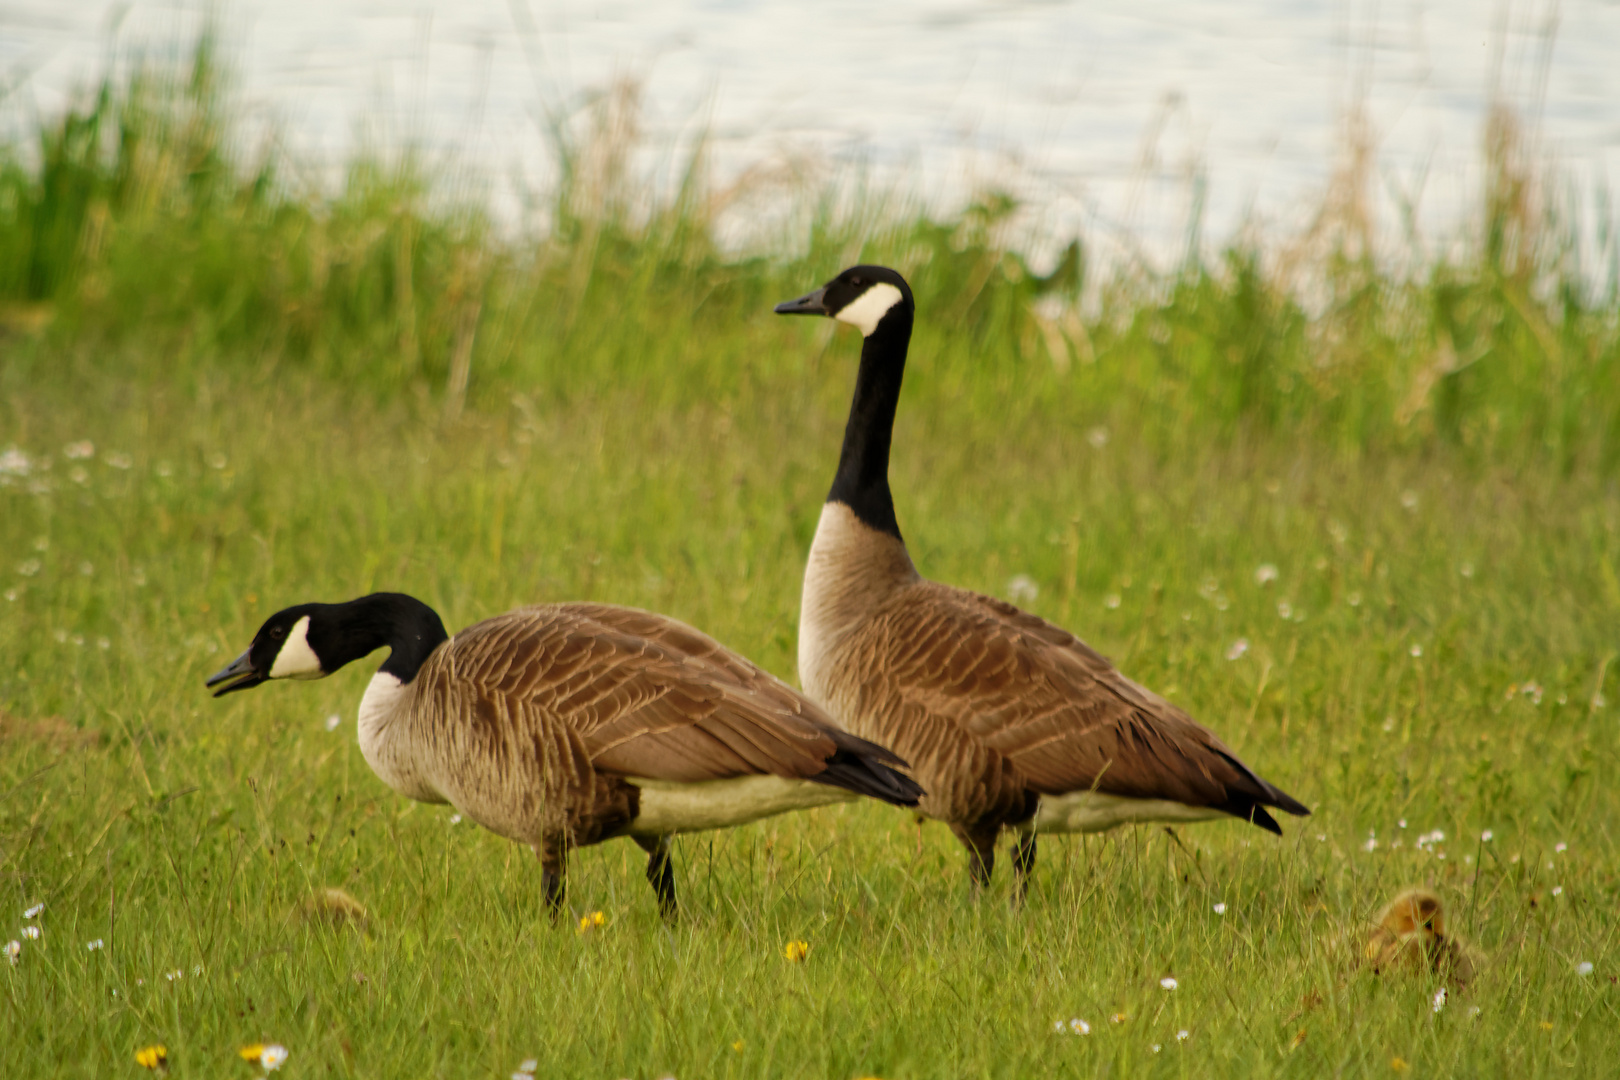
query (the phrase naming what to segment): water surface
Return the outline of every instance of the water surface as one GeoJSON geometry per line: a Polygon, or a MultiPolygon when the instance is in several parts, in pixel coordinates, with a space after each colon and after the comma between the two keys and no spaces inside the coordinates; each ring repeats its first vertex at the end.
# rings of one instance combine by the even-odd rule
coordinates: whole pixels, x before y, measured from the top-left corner
{"type": "MultiPolygon", "coordinates": [[[[1033,201],[1044,237],[1081,231],[1170,260],[1184,243],[1195,177],[1203,177],[1205,236],[1224,240],[1242,223],[1296,230],[1313,214],[1343,149],[1346,108],[1362,101],[1376,137],[1379,225],[1392,239],[1400,233],[1392,196],[1415,201],[1422,235],[1431,243],[1451,234],[1478,192],[1482,121],[1495,93],[1539,121],[1540,154],[1588,194],[1620,173],[1620,2],[1504,5],[1467,0],[1361,3],[1314,0],[1097,0],[1087,3],[892,0],[877,4],[839,0],[473,1],[403,4],[361,0],[233,0],[219,8],[227,51],[239,70],[246,114],[279,127],[294,150],[312,161],[340,163],[362,138],[395,147],[411,142],[490,181],[496,202],[511,211],[549,175],[541,118],[577,109],[586,96],[626,76],[642,82],[651,144],[666,147],[707,129],[722,179],[764,160],[858,162],[927,199],[948,203],[988,181],[1011,185],[1033,201]]],[[[16,87],[4,102],[5,122],[14,128],[34,110],[52,111],[100,72],[110,51],[172,48],[195,33],[208,4],[96,0],[9,0],[0,11],[0,69],[16,87]]]]}

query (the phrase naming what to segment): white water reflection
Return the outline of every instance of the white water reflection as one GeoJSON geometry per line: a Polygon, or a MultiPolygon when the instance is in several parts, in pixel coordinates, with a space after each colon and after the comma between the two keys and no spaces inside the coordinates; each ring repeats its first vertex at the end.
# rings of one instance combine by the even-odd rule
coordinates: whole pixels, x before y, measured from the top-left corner
{"type": "MultiPolygon", "coordinates": [[[[1589,194],[1620,171],[1620,4],[1609,2],[1483,4],[1476,0],[1333,2],[1329,0],[1096,0],[1090,3],[797,0],[599,0],[473,0],[405,5],[366,0],[237,0],[222,7],[223,41],[241,76],[244,106],[257,120],[276,123],[299,156],[339,163],[363,137],[394,148],[410,140],[489,179],[497,203],[511,210],[548,176],[540,119],[627,74],[643,81],[653,144],[666,146],[707,126],[721,178],[777,154],[807,152],[816,160],[865,163],[925,198],[947,203],[987,179],[1014,184],[1038,206],[1045,237],[1135,238],[1159,262],[1175,257],[1185,240],[1193,176],[1205,175],[1205,237],[1222,241],[1244,222],[1295,229],[1315,210],[1342,146],[1341,121],[1360,84],[1378,142],[1380,226],[1392,238],[1400,233],[1390,193],[1416,198],[1423,234],[1436,239],[1452,231],[1478,193],[1480,139],[1495,69],[1507,98],[1530,111],[1542,100],[1542,156],[1589,194]],[[1544,91],[1536,91],[1537,51],[1552,41],[1544,91]]],[[[114,23],[119,47],[175,46],[194,35],[206,5],[95,0],[8,0],[0,10],[0,72],[29,73],[3,107],[11,131],[35,110],[50,112],[101,70],[114,23]]]]}

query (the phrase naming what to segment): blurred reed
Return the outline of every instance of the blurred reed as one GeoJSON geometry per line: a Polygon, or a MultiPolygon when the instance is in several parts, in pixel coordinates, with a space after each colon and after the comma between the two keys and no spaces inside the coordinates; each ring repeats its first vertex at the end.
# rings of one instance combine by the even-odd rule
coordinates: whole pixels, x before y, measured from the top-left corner
{"type": "Polygon", "coordinates": [[[1349,450],[1452,445],[1488,461],[1549,456],[1563,468],[1620,462],[1620,346],[1611,230],[1598,230],[1607,268],[1580,265],[1578,210],[1532,153],[1517,116],[1505,106],[1493,110],[1483,132],[1484,196],[1465,235],[1429,254],[1409,235],[1414,257],[1402,270],[1382,261],[1367,201],[1372,168],[1365,123],[1347,123],[1344,158],[1308,230],[1276,242],[1244,237],[1165,272],[1134,266],[1089,282],[1083,242],[1070,243],[1051,273],[1036,274],[1016,244],[1017,200],[989,191],[947,220],[891,196],[852,201],[848,186],[757,170],[722,190],[708,177],[701,140],[668,186],[647,179],[630,164],[643,142],[636,85],[615,85],[589,105],[587,122],[549,128],[558,180],[543,196],[543,229],[519,236],[411,155],[357,157],[334,193],[297,182],[298,162],[234,149],[228,79],[207,36],[182,70],[146,66],[120,82],[109,78],[63,115],[39,122],[36,146],[0,146],[0,328],[14,357],[47,356],[30,341],[72,342],[137,376],[238,369],[259,379],[296,369],[379,394],[425,394],[452,419],[467,405],[502,405],[514,394],[566,394],[583,380],[622,382],[658,373],[659,395],[708,395],[734,377],[740,358],[772,349],[769,307],[859,259],[896,264],[913,280],[924,312],[916,348],[971,389],[983,379],[1024,379],[1039,398],[1081,400],[1089,413],[1118,418],[1166,452],[1197,439],[1305,437],[1349,450]],[[720,241],[722,217],[763,202],[784,225],[731,246],[720,241]]]}

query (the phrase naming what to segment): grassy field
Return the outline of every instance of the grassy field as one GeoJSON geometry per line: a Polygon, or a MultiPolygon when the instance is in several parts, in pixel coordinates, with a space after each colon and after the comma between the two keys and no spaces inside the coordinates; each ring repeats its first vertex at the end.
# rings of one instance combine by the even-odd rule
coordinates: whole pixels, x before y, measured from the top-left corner
{"type": "Polygon", "coordinates": [[[40,274],[8,281],[0,401],[0,894],[21,954],[0,969],[7,1076],[135,1076],[137,1048],[163,1043],[174,1077],[256,1074],[236,1050],[258,1040],[287,1046],[286,1076],[503,1077],[532,1057],[543,1077],[746,1077],[1609,1075],[1620,1068],[1615,746],[1620,710],[1620,492],[1615,483],[1620,375],[1611,300],[1581,291],[1552,263],[1503,241],[1411,282],[1327,259],[1335,302],[1306,308],[1254,258],[1106,288],[1105,314],[1088,321],[1048,300],[1079,295],[1083,263],[1038,279],[976,219],[871,224],[818,217],[790,260],[722,255],[690,198],[636,219],[583,209],[533,248],[501,246],[468,213],[411,201],[363,171],[329,203],[206,156],[207,125],[134,124],[127,89],[101,114],[126,157],[88,150],[5,165],[0,239],[40,274]],[[676,843],[683,921],[664,926],[627,840],[576,853],[567,923],[547,922],[532,854],[385,789],[359,756],[352,716],[370,669],[213,701],[201,685],[280,606],[389,588],[420,595],[454,628],[525,602],[589,598],[652,608],[686,619],[792,681],[801,565],[833,465],[854,369],[854,338],[768,314],[860,252],[905,265],[918,285],[922,322],[895,438],[900,525],[926,575],[1005,596],[1071,628],[1215,729],[1261,773],[1314,808],[1279,840],[1235,822],[1045,841],[1030,902],[968,898],[964,853],[943,829],[874,805],[842,806],[676,843]],[[1485,961],[1475,982],[1434,1011],[1435,976],[1357,970],[1345,940],[1404,884],[1433,886],[1485,961]],[[370,910],[365,927],[306,920],[300,906],[323,886],[342,886],[370,910]],[[579,934],[573,918],[599,909],[605,925],[579,934]]]}

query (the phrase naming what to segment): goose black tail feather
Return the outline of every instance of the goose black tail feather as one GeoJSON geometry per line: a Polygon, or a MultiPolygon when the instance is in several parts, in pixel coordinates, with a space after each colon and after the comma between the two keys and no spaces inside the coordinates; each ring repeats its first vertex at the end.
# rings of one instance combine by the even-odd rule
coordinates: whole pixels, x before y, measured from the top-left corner
{"type": "Polygon", "coordinates": [[[1267,811],[1263,805],[1247,796],[1232,792],[1227,802],[1213,808],[1247,821],[1269,832],[1281,836],[1282,831],[1278,823],[1267,811]]]}
{"type": "Polygon", "coordinates": [[[871,760],[872,756],[840,748],[827,760],[824,771],[808,779],[847,790],[895,805],[910,807],[916,806],[924,791],[912,778],[886,765],[871,760]]]}
{"type": "MultiPolygon", "coordinates": [[[[1252,787],[1247,792],[1231,791],[1228,804],[1217,808],[1240,817],[1251,818],[1251,808],[1257,809],[1263,806],[1276,808],[1294,816],[1310,816],[1310,810],[1293,798],[1262,779],[1237,758],[1227,753],[1219,754],[1245,778],[1252,782],[1252,787]]],[[[1255,820],[1256,824],[1280,835],[1280,830],[1273,819],[1261,812],[1266,821],[1255,820]]]]}

